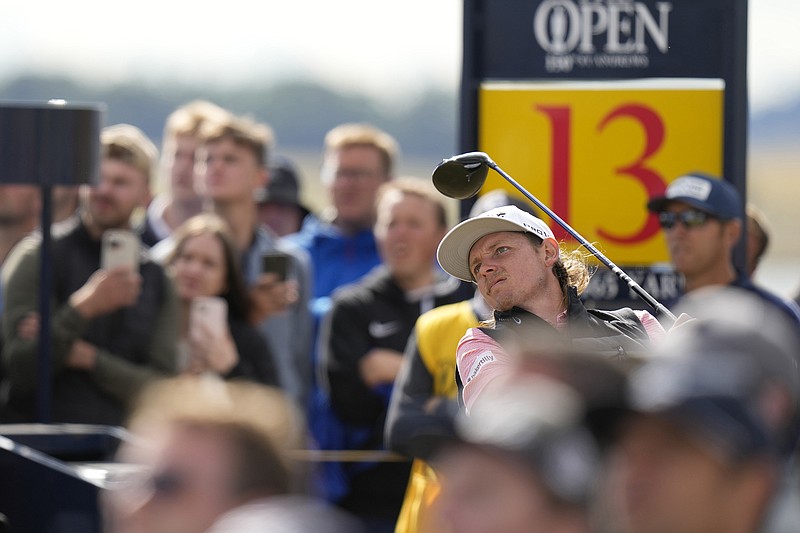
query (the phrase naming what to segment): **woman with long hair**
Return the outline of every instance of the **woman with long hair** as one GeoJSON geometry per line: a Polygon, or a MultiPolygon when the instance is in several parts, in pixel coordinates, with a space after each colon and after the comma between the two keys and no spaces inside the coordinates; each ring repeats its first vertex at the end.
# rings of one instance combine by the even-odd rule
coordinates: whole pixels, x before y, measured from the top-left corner
{"type": "Polygon", "coordinates": [[[175,246],[166,263],[182,305],[180,340],[181,338],[179,369],[185,373],[213,373],[225,378],[244,378],[270,385],[277,385],[277,376],[272,355],[264,338],[248,321],[250,302],[236,252],[226,224],[219,216],[205,212],[187,220],[173,234],[175,246]],[[196,304],[207,300],[211,296],[221,308],[222,315],[212,313],[204,317],[202,313],[214,311],[196,304]]]}

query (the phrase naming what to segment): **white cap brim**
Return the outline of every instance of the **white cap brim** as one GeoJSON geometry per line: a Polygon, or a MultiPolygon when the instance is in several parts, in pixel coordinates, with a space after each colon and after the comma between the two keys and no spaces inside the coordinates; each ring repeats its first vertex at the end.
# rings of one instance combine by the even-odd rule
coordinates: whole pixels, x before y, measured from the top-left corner
{"type": "Polygon", "coordinates": [[[469,253],[476,242],[486,235],[499,232],[521,232],[532,233],[543,239],[551,239],[557,244],[551,232],[544,222],[532,215],[527,214],[523,215],[532,219],[533,227],[511,219],[516,216],[501,218],[494,213],[511,209],[521,212],[515,207],[505,206],[500,208],[496,208],[476,217],[465,220],[454,227],[447,233],[440,243],[437,250],[437,259],[443,270],[455,277],[464,281],[470,282],[474,281],[469,268],[469,253]]]}

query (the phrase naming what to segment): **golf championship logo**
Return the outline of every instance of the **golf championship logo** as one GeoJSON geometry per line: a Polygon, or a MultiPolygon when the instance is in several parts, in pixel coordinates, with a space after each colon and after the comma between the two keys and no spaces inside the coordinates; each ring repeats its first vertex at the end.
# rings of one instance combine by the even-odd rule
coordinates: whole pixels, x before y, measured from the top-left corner
{"type": "Polygon", "coordinates": [[[671,2],[651,2],[652,8],[645,2],[618,0],[600,0],[591,2],[584,0],[546,0],[536,9],[533,20],[534,39],[545,52],[545,68],[547,72],[571,72],[577,69],[615,68],[620,69],[644,69],[650,66],[650,53],[669,54],[669,19],[673,6],[671,2]]]}

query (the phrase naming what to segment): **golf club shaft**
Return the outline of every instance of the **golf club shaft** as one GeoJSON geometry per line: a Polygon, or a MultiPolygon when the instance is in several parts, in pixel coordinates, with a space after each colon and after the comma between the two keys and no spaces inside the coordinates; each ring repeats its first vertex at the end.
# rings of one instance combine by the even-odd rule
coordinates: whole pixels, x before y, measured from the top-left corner
{"type": "Polygon", "coordinates": [[[658,312],[664,314],[674,321],[677,319],[671,311],[658,301],[622,270],[555,213],[524,188],[493,161],[487,158],[487,165],[497,172],[534,204],[565,230],[602,263],[626,283],[638,295],[658,312]]]}

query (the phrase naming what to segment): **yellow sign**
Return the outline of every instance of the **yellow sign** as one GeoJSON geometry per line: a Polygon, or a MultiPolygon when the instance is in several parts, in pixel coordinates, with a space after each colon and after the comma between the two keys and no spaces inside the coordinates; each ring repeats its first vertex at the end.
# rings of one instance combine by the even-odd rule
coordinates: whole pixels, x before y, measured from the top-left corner
{"type": "MultiPolygon", "coordinates": [[[[648,198],[662,194],[669,182],[688,172],[699,171],[721,176],[723,156],[723,80],[681,79],[603,82],[501,83],[488,82],[481,85],[479,98],[479,147],[526,189],[618,265],[649,265],[670,261],[657,218],[645,209],[648,198]]],[[[482,191],[498,188],[515,191],[514,187],[491,172],[482,191]]],[[[553,221],[547,220],[561,241],[576,242],[553,221]]]]}

